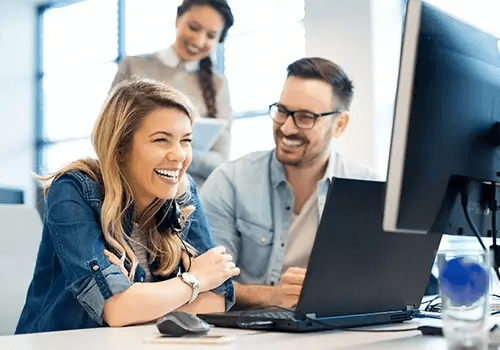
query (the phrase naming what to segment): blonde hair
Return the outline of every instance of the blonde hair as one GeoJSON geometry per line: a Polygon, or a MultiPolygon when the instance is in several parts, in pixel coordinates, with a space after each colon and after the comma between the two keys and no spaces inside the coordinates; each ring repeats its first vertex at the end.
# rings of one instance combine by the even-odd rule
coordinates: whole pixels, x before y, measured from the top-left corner
{"type": "MultiPolygon", "coordinates": [[[[77,169],[87,174],[100,184],[104,191],[104,197],[101,210],[101,227],[105,241],[123,262],[131,263],[129,278],[133,280],[138,263],[137,257],[126,240],[123,223],[126,211],[133,204],[132,191],[124,176],[124,162],[132,147],[133,137],[147,115],[158,108],[175,108],[186,113],[192,124],[196,112],[188,98],[180,92],[167,85],[145,79],[138,80],[133,78],[116,85],[111,91],[102,108],[92,133],[92,143],[98,159],[85,158],[73,162],[54,173],[38,179],[45,180],[56,180],[60,175],[77,169]]],[[[176,268],[181,258],[181,238],[169,227],[166,232],[160,232],[156,220],[156,213],[170,200],[157,198],[136,218],[143,235],[151,262],[159,257],[160,263],[155,273],[161,275],[168,275],[176,268]]],[[[187,205],[190,199],[190,186],[188,178],[184,175],[175,198],[181,207],[181,226],[184,227],[191,214],[195,209],[193,205],[187,205]]],[[[50,187],[50,183],[45,188],[46,195],[50,187]]]]}

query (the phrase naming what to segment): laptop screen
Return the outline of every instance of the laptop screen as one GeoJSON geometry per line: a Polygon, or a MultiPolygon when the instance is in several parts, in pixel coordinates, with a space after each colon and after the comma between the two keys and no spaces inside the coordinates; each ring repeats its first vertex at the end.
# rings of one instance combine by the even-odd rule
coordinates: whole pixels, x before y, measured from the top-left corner
{"type": "Polygon", "coordinates": [[[427,285],[437,249],[441,238],[441,234],[411,235],[383,232],[382,227],[383,202],[385,190],[385,182],[368,181],[334,178],[331,185],[312,251],[304,284],[296,310],[298,315],[307,315],[316,314],[316,317],[366,313],[405,309],[409,306],[419,306],[427,285]]]}

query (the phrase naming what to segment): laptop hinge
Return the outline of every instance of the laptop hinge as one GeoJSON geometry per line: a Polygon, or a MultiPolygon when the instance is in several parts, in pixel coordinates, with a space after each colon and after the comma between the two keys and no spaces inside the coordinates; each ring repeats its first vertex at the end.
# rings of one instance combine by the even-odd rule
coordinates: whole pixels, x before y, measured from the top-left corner
{"type": "Polygon", "coordinates": [[[407,311],[411,311],[416,309],[415,305],[411,304],[412,305],[407,305],[406,308],[407,311]]]}
{"type": "Polygon", "coordinates": [[[316,319],[317,317],[316,318],[316,313],[307,313],[306,316],[306,318],[311,319],[316,319]]]}

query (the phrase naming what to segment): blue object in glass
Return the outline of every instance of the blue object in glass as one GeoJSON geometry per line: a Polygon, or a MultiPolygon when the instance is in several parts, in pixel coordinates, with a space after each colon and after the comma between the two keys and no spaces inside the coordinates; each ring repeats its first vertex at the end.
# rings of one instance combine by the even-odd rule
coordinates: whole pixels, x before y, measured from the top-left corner
{"type": "Polygon", "coordinates": [[[477,262],[465,261],[464,257],[458,257],[444,263],[441,269],[440,274],[441,288],[442,292],[450,298],[453,303],[461,305],[469,305],[480,299],[487,292],[489,285],[489,281],[488,274],[484,267],[477,262]]]}

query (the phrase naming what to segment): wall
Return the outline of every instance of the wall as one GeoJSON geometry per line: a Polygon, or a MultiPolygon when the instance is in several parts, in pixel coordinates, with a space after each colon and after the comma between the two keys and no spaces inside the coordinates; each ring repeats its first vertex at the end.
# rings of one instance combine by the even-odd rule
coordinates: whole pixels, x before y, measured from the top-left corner
{"type": "Polygon", "coordinates": [[[367,165],[377,170],[381,177],[385,178],[389,148],[389,142],[392,123],[392,105],[394,101],[399,55],[401,18],[400,7],[401,0],[306,0],[306,7],[304,23],[306,31],[306,55],[325,57],[342,66],[354,84],[354,97],[351,107],[351,121],[346,132],[340,139],[342,152],[349,161],[367,165]]]}
{"type": "Polygon", "coordinates": [[[372,62],[374,85],[374,117],[373,134],[376,151],[374,157],[377,167],[384,180],[386,176],[393,120],[393,115],[397,84],[397,80],[399,69],[403,17],[402,0],[372,0],[372,36],[373,58],[372,62]]]}
{"type": "Polygon", "coordinates": [[[354,1],[338,0],[306,0],[306,8],[304,21],[306,32],[306,55],[328,58],[341,66],[346,72],[355,85],[354,97],[351,107],[351,121],[345,134],[339,139],[343,153],[347,159],[354,162],[376,167],[374,156],[373,117],[373,86],[371,36],[371,0],[358,0],[354,1]]]}
{"type": "Polygon", "coordinates": [[[31,176],[33,170],[34,158],[34,104],[33,71],[35,34],[35,9],[32,1],[20,0],[0,0],[0,62],[0,186],[14,187],[24,190],[26,202],[33,205],[35,200],[34,189],[34,182],[31,176]]]}

